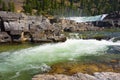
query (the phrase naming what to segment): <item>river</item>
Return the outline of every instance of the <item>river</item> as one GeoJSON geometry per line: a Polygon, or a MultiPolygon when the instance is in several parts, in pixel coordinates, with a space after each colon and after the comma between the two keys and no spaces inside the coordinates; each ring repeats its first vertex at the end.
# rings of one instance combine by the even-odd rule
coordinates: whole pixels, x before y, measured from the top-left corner
{"type": "MultiPolygon", "coordinates": [[[[99,41],[94,39],[85,39],[87,40],[81,39],[69,39],[65,42],[61,43],[51,43],[40,45],[34,45],[34,46],[29,45],[29,47],[23,47],[23,45],[19,46],[24,48],[14,49],[15,47],[14,48],[13,46],[13,50],[9,50],[1,51],[0,54],[0,80],[31,80],[32,76],[38,73],[44,73],[49,71],[50,69],[51,71],[51,65],[61,62],[68,62],[82,60],[87,58],[81,56],[86,56],[88,55],[92,57],[92,55],[95,55],[100,56],[105,54],[109,55],[110,54],[115,54],[117,55],[108,56],[103,58],[95,59],[96,60],[101,60],[101,59],[105,60],[114,58],[118,58],[120,57],[119,52],[120,54],[120,44],[119,40],[115,42],[108,40],[103,40],[99,41]]],[[[16,46],[18,46],[17,44],[16,46]]],[[[2,49],[1,47],[0,49],[2,49]]]]}
{"type": "MultiPolygon", "coordinates": [[[[100,62],[101,61],[105,61],[115,59],[119,59],[120,57],[120,29],[110,29],[113,31],[91,31],[76,33],[67,33],[68,38],[67,41],[60,43],[49,43],[40,45],[38,44],[0,44],[0,80],[31,80],[31,78],[36,74],[41,73],[46,73],[52,70],[54,68],[50,68],[54,65],[66,64],[66,62],[73,62],[72,65],[73,65],[83,62],[96,61],[100,62]],[[103,37],[107,39],[108,40],[95,40],[96,37],[103,37]]],[[[85,22],[90,20],[93,21],[99,21],[103,19],[106,15],[106,14],[102,15],[99,15],[94,17],[90,17],[86,18],[87,17],[70,17],[65,19],[67,19],[74,20],[78,22],[85,22]]],[[[68,64],[71,65],[71,64],[72,63],[68,64]]]]}

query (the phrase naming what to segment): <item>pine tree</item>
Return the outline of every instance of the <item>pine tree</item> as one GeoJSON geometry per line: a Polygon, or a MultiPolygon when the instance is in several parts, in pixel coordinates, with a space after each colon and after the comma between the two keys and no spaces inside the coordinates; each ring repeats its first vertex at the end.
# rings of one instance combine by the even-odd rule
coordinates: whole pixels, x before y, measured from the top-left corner
{"type": "Polygon", "coordinates": [[[25,0],[25,2],[24,7],[23,7],[26,13],[30,13],[28,12],[32,13],[32,9],[33,10],[35,9],[37,12],[37,14],[42,14],[42,13],[55,15],[58,14],[64,14],[71,13],[72,10],[72,14],[76,14],[73,12],[77,12],[77,8],[79,7],[84,13],[84,14],[95,15],[106,13],[108,13],[114,11],[119,11],[120,8],[120,4],[119,6],[120,1],[118,0],[25,0]],[[73,5],[76,3],[75,2],[80,4],[78,5],[73,5]],[[68,4],[65,3],[67,2],[68,4]]]}
{"type": "Polygon", "coordinates": [[[24,6],[25,13],[29,13],[32,14],[32,8],[30,4],[28,4],[24,6]]]}
{"type": "Polygon", "coordinates": [[[0,6],[2,4],[2,0],[0,0],[0,6]]]}
{"type": "Polygon", "coordinates": [[[40,15],[42,10],[40,1],[36,1],[36,5],[37,15],[40,15]]]}
{"type": "Polygon", "coordinates": [[[4,11],[8,11],[8,7],[7,7],[5,2],[3,0],[2,5],[2,10],[4,11]]]}
{"type": "Polygon", "coordinates": [[[70,0],[70,7],[72,10],[73,6],[73,0],[70,0]]]}
{"type": "Polygon", "coordinates": [[[0,0],[0,11],[2,7],[2,0],[0,0]]]}
{"type": "Polygon", "coordinates": [[[15,12],[15,6],[14,2],[11,1],[8,3],[9,7],[9,11],[15,12]]]}

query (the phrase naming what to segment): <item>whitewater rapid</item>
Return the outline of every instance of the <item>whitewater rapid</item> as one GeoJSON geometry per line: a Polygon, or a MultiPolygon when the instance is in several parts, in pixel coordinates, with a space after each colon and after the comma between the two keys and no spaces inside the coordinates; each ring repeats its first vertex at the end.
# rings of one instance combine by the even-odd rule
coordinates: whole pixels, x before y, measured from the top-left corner
{"type": "Polygon", "coordinates": [[[72,60],[78,57],[83,55],[94,54],[105,54],[109,47],[107,46],[116,45],[120,46],[120,44],[119,42],[115,42],[115,43],[110,41],[102,40],[103,41],[93,40],[84,40],[80,39],[78,40],[74,39],[70,39],[65,42],[63,43],[50,44],[46,44],[34,47],[29,48],[16,51],[8,52],[6,52],[0,53],[0,71],[1,73],[4,72],[21,71],[26,70],[37,68],[41,68],[41,65],[44,65],[44,67],[48,66],[45,64],[50,63],[51,63],[64,60],[72,60]]]}
{"type": "Polygon", "coordinates": [[[74,20],[76,22],[86,22],[97,21],[101,21],[109,14],[103,14],[101,15],[92,16],[82,17],[69,17],[63,18],[69,20],[74,20]]]}

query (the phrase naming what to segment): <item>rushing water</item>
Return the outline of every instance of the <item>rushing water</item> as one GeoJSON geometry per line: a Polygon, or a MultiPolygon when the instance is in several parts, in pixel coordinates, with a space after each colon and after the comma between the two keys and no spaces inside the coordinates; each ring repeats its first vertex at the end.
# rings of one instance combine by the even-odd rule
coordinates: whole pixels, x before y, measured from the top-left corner
{"type": "Polygon", "coordinates": [[[31,76],[32,76],[37,73],[40,72],[48,71],[50,69],[50,65],[56,63],[56,62],[74,60],[81,56],[86,55],[100,55],[107,54],[111,49],[114,49],[119,51],[120,42],[113,42],[104,40],[100,41],[92,39],[90,40],[74,39],[70,39],[63,43],[50,44],[46,44],[38,46],[28,48],[20,50],[17,50],[5,52],[1,52],[0,55],[0,80],[30,80],[31,76]],[[112,45],[112,48],[111,47],[112,45]]]}
{"type": "Polygon", "coordinates": [[[67,17],[64,19],[73,20],[76,22],[85,22],[98,21],[102,21],[107,15],[108,14],[103,14],[101,15],[94,16],[84,17],[67,17]]]}

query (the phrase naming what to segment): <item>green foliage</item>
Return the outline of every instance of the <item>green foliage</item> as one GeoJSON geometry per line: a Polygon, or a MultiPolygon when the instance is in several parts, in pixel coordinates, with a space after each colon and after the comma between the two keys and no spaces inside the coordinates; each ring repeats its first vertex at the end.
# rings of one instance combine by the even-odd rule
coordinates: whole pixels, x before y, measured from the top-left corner
{"type": "Polygon", "coordinates": [[[2,9],[3,11],[7,11],[8,9],[8,8],[5,2],[3,0],[2,5],[2,9]]]}
{"type": "Polygon", "coordinates": [[[73,8],[73,0],[70,0],[70,8],[73,8]]]}
{"type": "Polygon", "coordinates": [[[63,15],[66,14],[71,15],[76,14],[74,13],[80,14],[80,11],[78,10],[82,10],[82,13],[88,15],[95,15],[100,14],[107,13],[115,11],[119,11],[120,7],[119,2],[120,4],[120,1],[118,0],[25,0],[25,2],[24,7],[23,7],[26,13],[31,13],[29,14],[33,13],[33,10],[36,10],[36,14],[44,14],[57,15],[61,15],[59,14],[63,15]]]}
{"type": "Polygon", "coordinates": [[[25,5],[24,8],[25,12],[28,13],[32,14],[32,8],[31,3],[30,5],[29,3],[25,5]]]}
{"type": "Polygon", "coordinates": [[[14,2],[11,1],[8,3],[9,11],[14,12],[15,12],[15,6],[14,2]]]}
{"type": "Polygon", "coordinates": [[[86,12],[91,15],[95,15],[99,14],[108,13],[115,11],[119,11],[120,7],[119,2],[120,4],[120,1],[118,0],[80,0],[80,7],[82,7],[85,11],[86,12]]]}
{"type": "Polygon", "coordinates": [[[0,0],[0,6],[2,4],[2,0],[0,0]]]}
{"type": "Polygon", "coordinates": [[[10,0],[8,3],[3,0],[0,0],[0,6],[2,11],[9,11],[14,12],[15,10],[15,6],[14,2],[10,0]]]}

